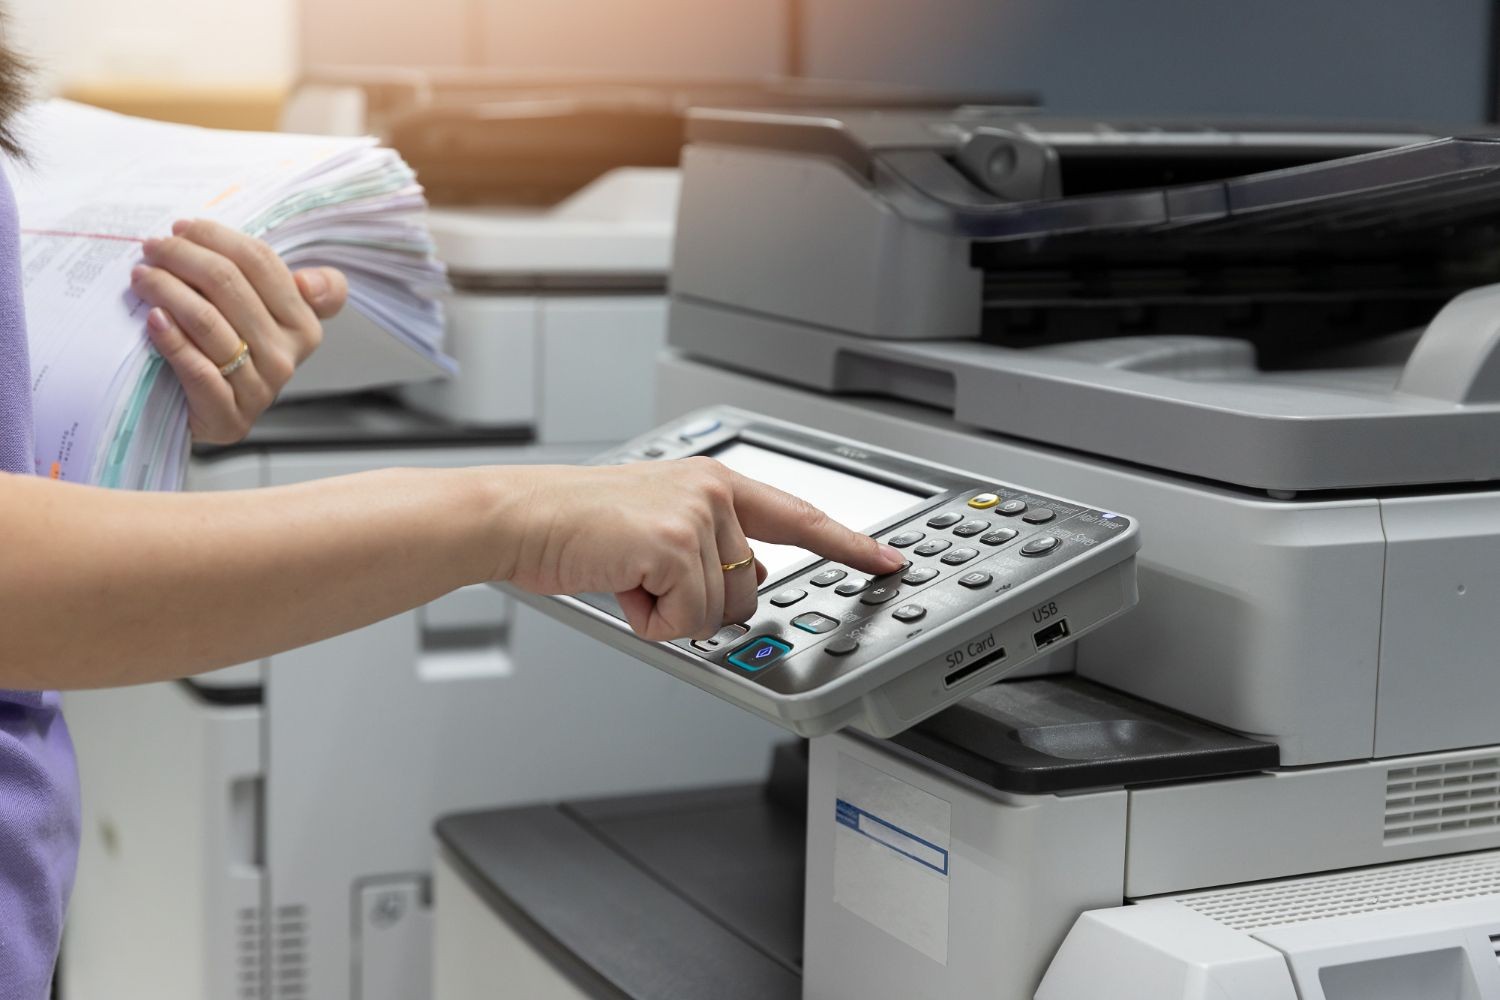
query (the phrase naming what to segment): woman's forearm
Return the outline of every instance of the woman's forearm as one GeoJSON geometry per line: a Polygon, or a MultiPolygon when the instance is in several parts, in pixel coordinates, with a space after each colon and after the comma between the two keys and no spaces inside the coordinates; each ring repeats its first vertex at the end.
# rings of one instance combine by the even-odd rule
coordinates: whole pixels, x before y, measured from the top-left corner
{"type": "Polygon", "coordinates": [[[109,686],[180,677],[261,657],[350,630],[419,605],[455,588],[490,578],[500,560],[492,528],[505,521],[506,477],[495,470],[390,470],[267,490],[169,495],[108,491],[0,474],[0,688],[35,689],[109,686]]]}

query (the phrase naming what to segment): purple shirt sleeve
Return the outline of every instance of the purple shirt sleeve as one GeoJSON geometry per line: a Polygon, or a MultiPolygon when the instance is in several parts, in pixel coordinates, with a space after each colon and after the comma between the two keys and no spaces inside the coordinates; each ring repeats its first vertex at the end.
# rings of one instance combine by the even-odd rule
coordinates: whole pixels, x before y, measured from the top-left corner
{"type": "MultiPolygon", "coordinates": [[[[75,870],[80,831],[78,781],[73,750],[55,692],[0,692],[0,1000],[44,1000],[48,997],[61,937],[64,913],[75,870]]],[[[34,474],[30,373],[21,279],[19,227],[13,191],[0,173],[0,473],[34,474]]]]}

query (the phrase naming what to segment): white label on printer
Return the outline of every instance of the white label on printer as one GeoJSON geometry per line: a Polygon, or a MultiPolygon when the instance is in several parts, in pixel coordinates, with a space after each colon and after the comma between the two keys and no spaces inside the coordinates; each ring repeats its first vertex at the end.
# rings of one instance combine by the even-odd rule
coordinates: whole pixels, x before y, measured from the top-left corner
{"type": "Polygon", "coordinates": [[[834,861],[834,900],[858,916],[945,966],[948,948],[949,879],[951,804],[840,752],[838,756],[834,861]]]}

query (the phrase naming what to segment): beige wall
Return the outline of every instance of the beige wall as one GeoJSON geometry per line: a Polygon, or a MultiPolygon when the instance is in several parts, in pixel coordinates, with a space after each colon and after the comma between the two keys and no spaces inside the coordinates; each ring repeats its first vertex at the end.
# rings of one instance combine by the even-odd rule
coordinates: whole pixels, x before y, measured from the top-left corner
{"type": "Polygon", "coordinates": [[[244,88],[287,85],[296,70],[297,38],[296,0],[6,0],[21,44],[40,62],[45,79],[53,88],[110,83],[244,88]]]}
{"type": "Polygon", "coordinates": [[[762,76],[779,71],[783,56],[784,6],[781,0],[421,0],[302,0],[302,53],[308,65],[353,64],[391,64],[489,67],[503,70],[715,77],[762,76]]]}

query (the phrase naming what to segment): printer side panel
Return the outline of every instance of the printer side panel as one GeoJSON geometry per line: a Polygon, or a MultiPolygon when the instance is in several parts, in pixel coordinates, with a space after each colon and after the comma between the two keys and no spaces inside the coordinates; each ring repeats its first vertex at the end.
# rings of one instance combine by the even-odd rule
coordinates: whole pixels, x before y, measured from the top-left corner
{"type": "Polygon", "coordinates": [[[673,296],[709,303],[723,309],[782,315],[820,326],[882,339],[977,338],[980,327],[980,272],[968,263],[968,242],[937,226],[919,225],[898,215],[868,184],[834,162],[813,157],[694,145],[683,151],[684,182],[671,281],[673,296]]]}
{"type": "Polygon", "coordinates": [[[809,1000],[861,1000],[872,997],[985,997],[994,1000],[1030,1000],[1052,957],[1080,912],[1123,902],[1126,837],[1126,793],[1120,789],[1065,796],[1018,796],[967,788],[934,769],[913,767],[875,744],[836,734],[811,741],[804,936],[804,999],[809,1000]]]}
{"type": "MultiPolygon", "coordinates": [[[[1500,492],[1382,499],[1381,510],[1389,547],[1385,580],[1375,755],[1386,756],[1500,744],[1500,714],[1494,707],[1500,687],[1500,492]]],[[[1448,813],[1445,821],[1463,820],[1461,813],[1448,813]]]]}

